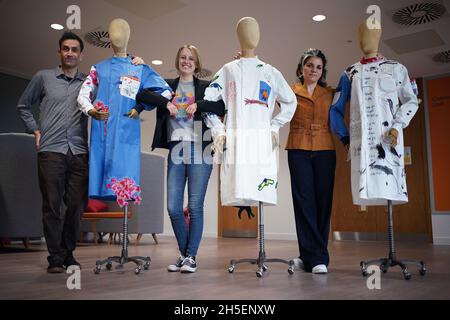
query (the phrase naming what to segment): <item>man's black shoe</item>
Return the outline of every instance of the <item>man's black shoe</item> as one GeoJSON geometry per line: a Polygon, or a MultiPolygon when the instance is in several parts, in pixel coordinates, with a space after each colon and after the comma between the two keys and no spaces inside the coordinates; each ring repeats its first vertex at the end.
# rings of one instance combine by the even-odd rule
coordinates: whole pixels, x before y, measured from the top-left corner
{"type": "Polygon", "coordinates": [[[64,265],[67,269],[68,268],[71,266],[78,266],[80,269],[81,271],[81,265],[73,256],[69,256],[65,259],[64,264],[64,265]]]}
{"type": "Polygon", "coordinates": [[[47,269],[47,273],[65,273],[66,271],[66,269],[61,265],[49,265],[47,269]]]}

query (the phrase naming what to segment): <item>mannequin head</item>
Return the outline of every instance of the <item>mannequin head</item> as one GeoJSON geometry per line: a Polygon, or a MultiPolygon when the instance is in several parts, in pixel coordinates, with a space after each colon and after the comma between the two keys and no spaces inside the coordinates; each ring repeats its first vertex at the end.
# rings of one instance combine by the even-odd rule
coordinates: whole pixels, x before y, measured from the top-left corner
{"type": "Polygon", "coordinates": [[[255,57],[255,50],[258,45],[260,38],[260,31],[258,23],[255,18],[249,17],[245,17],[240,19],[237,25],[236,31],[238,36],[241,48],[242,56],[243,58],[250,57],[255,57]]]}
{"type": "Polygon", "coordinates": [[[377,19],[369,18],[362,23],[361,23],[358,29],[358,36],[360,48],[365,57],[368,58],[376,57],[378,53],[379,47],[382,31],[380,22],[377,19]]]}
{"type": "Polygon", "coordinates": [[[109,39],[110,37],[112,47],[116,56],[126,56],[127,52],[127,47],[130,36],[130,27],[126,20],[120,19],[115,19],[110,23],[109,30],[109,39]]]}

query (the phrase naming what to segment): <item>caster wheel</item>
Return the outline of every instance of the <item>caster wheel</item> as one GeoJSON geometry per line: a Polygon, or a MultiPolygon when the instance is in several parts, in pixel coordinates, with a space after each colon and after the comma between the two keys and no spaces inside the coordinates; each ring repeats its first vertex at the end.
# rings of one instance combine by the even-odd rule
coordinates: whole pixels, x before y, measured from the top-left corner
{"type": "Polygon", "coordinates": [[[269,268],[265,265],[263,265],[262,268],[263,272],[266,272],[268,269],[269,268]]]}
{"type": "Polygon", "coordinates": [[[94,269],[94,273],[97,274],[99,274],[101,270],[101,266],[99,265],[97,265],[94,269]]]}
{"type": "Polygon", "coordinates": [[[256,272],[256,275],[258,278],[262,278],[263,274],[264,273],[260,270],[256,272]]]}
{"type": "Polygon", "coordinates": [[[109,272],[112,268],[112,263],[107,263],[106,266],[106,268],[109,272]]]}
{"type": "Polygon", "coordinates": [[[425,276],[427,271],[425,264],[422,260],[421,263],[420,261],[421,267],[419,271],[421,276],[425,276]]]}
{"type": "Polygon", "coordinates": [[[146,262],[144,265],[144,270],[148,270],[150,266],[150,262],[146,262]]]}
{"type": "Polygon", "coordinates": [[[141,267],[137,267],[135,270],[135,272],[136,276],[138,273],[139,275],[141,271],[141,267]]]}
{"type": "Polygon", "coordinates": [[[387,273],[388,269],[384,264],[382,264],[380,265],[380,269],[383,273],[387,273]]]}
{"type": "Polygon", "coordinates": [[[405,280],[410,280],[412,276],[411,273],[407,272],[409,271],[405,269],[405,270],[402,271],[403,275],[405,280]]]}
{"type": "Polygon", "coordinates": [[[368,276],[368,275],[365,263],[362,260],[360,263],[361,272],[364,277],[368,276]]]}
{"type": "Polygon", "coordinates": [[[290,267],[289,269],[288,267],[288,273],[291,275],[295,274],[294,273],[294,269],[290,267]]]}
{"type": "Polygon", "coordinates": [[[228,266],[228,271],[230,274],[234,273],[235,267],[234,266],[230,266],[229,268],[228,266]]]}

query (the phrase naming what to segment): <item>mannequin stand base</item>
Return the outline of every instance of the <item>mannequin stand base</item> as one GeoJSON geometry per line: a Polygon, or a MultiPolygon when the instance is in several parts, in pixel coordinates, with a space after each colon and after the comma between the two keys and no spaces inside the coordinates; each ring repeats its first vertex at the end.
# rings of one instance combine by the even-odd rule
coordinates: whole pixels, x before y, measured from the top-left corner
{"type": "Polygon", "coordinates": [[[123,269],[125,263],[134,262],[137,266],[135,270],[135,274],[140,274],[143,267],[145,271],[148,270],[150,266],[151,257],[142,257],[138,256],[132,257],[128,257],[128,243],[129,245],[128,236],[128,207],[126,204],[124,207],[123,222],[123,236],[121,256],[117,256],[109,257],[104,260],[97,260],[96,265],[94,269],[94,274],[99,274],[101,270],[102,265],[106,264],[106,270],[111,271],[113,262],[118,263],[115,269],[123,269]]]}
{"type": "Polygon", "coordinates": [[[260,252],[258,259],[249,259],[231,260],[228,269],[228,273],[233,273],[236,267],[236,265],[244,263],[257,264],[258,266],[258,270],[255,275],[259,278],[263,277],[265,272],[267,272],[269,269],[266,263],[281,263],[289,265],[288,272],[290,275],[294,274],[294,261],[292,260],[289,261],[281,259],[267,259],[264,252],[260,252]]]}
{"type": "Polygon", "coordinates": [[[427,270],[424,261],[406,260],[399,260],[392,258],[383,258],[375,260],[365,261],[360,262],[361,271],[363,276],[368,276],[367,267],[371,265],[379,265],[380,269],[383,273],[387,273],[388,269],[391,267],[399,266],[405,280],[411,280],[412,274],[408,271],[407,264],[416,264],[419,269],[420,276],[425,276],[427,270]]]}
{"type": "Polygon", "coordinates": [[[237,264],[245,263],[256,264],[258,265],[258,270],[255,275],[259,278],[263,277],[264,273],[269,270],[266,263],[276,262],[274,263],[281,263],[289,265],[288,272],[291,276],[294,272],[294,261],[292,260],[289,261],[281,259],[267,259],[265,252],[264,229],[264,218],[263,203],[259,201],[259,208],[258,212],[259,222],[258,224],[259,228],[259,254],[257,259],[249,259],[231,260],[228,269],[228,273],[233,273],[237,264]]]}
{"type": "Polygon", "coordinates": [[[388,258],[384,258],[373,260],[367,261],[361,261],[360,264],[361,271],[363,276],[368,276],[367,267],[370,265],[380,265],[380,270],[384,273],[388,272],[389,267],[400,266],[403,276],[405,280],[410,280],[412,276],[408,270],[406,264],[415,264],[418,266],[419,270],[421,276],[425,276],[427,270],[424,261],[408,260],[397,260],[394,239],[394,231],[392,209],[393,205],[391,200],[388,200],[388,231],[389,253],[388,258]]]}
{"type": "Polygon", "coordinates": [[[115,269],[122,269],[126,263],[133,262],[138,266],[135,269],[135,274],[139,274],[142,269],[147,270],[149,269],[151,260],[150,257],[141,257],[137,256],[131,257],[127,257],[126,253],[122,252],[122,254],[120,257],[118,256],[109,257],[104,260],[100,260],[96,261],[96,265],[94,271],[95,274],[99,274],[101,270],[102,265],[106,265],[106,270],[111,271],[113,262],[118,264],[115,269]]]}

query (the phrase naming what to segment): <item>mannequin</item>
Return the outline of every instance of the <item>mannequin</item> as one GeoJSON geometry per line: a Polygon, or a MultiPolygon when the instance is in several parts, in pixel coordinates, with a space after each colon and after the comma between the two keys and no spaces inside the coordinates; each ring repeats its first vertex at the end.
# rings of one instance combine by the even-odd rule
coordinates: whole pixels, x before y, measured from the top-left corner
{"type": "Polygon", "coordinates": [[[255,53],[260,37],[259,25],[255,19],[250,17],[245,17],[238,22],[236,30],[241,47],[241,58],[227,64],[216,74],[210,86],[205,92],[205,100],[214,101],[223,100],[228,111],[225,125],[216,115],[206,114],[206,123],[211,129],[216,146],[221,150],[226,141],[226,149],[223,154],[223,162],[221,168],[221,202],[223,206],[237,206],[241,207],[258,205],[260,245],[258,259],[251,259],[231,260],[228,270],[232,274],[237,264],[244,263],[258,264],[259,269],[256,273],[260,278],[268,268],[265,263],[274,262],[289,264],[288,272],[292,275],[294,268],[293,261],[278,259],[266,259],[264,244],[264,217],[263,210],[264,204],[277,205],[278,137],[279,128],[291,120],[295,112],[297,104],[296,96],[280,72],[272,66],[258,59],[255,53]],[[277,101],[280,105],[281,110],[277,117],[271,118],[277,101]]]}
{"type": "MultiPolygon", "coordinates": [[[[376,58],[379,54],[379,46],[382,33],[380,22],[374,18],[371,28],[369,27],[371,23],[367,20],[361,23],[358,29],[358,33],[359,45],[361,50],[363,54],[366,59],[376,58]]],[[[394,147],[397,145],[398,132],[395,128],[391,128],[390,130],[386,132],[386,141],[394,147]]]]}
{"type": "Polygon", "coordinates": [[[241,48],[241,58],[225,65],[215,76],[210,86],[205,92],[205,100],[216,101],[223,99],[228,112],[226,122],[224,125],[216,115],[207,114],[206,123],[212,130],[214,141],[215,149],[222,152],[225,141],[227,150],[223,156],[224,164],[221,168],[221,190],[222,206],[252,206],[260,202],[276,205],[278,133],[279,128],[291,120],[296,108],[296,98],[292,90],[278,70],[258,59],[255,52],[259,43],[260,33],[258,22],[253,17],[244,17],[237,22],[236,32],[241,48]],[[281,105],[281,111],[276,117],[272,119],[276,99],[281,105]]]}
{"type": "MultiPolygon", "coordinates": [[[[260,37],[260,31],[258,23],[255,18],[249,17],[243,17],[237,24],[236,31],[240,44],[241,50],[236,58],[252,58],[256,57],[255,51],[259,43],[260,37]]],[[[213,149],[221,154],[223,151],[223,147],[226,142],[226,135],[220,135],[214,138],[214,144],[213,149]]],[[[278,146],[278,135],[276,132],[272,132],[272,146],[274,151],[278,146]]]]}
{"type": "Polygon", "coordinates": [[[330,121],[332,129],[341,139],[346,144],[350,143],[352,191],[353,201],[356,205],[388,205],[388,229],[389,251],[388,258],[378,259],[360,262],[361,271],[364,276],[368,276],[367,267],[374,264],[379,265],[382,272],[387,272],[389,267],[400,266],[405,279],[410,280],[411,274],[407,268],[406,264],[413,263],[417,265],[422,276],[427,272],[424,261],[402,260],[397,260],[394,239],[394,231],[392,209],[394,203],[400,204],[408,202],[408,197],[403,155],[403,129],[406,128],[418,109],[418,103],[417,98],[413,91],[406,67],[395,61],[386,59],[378,53],[378,49],[381,36],[381,27],[379,22],[375,20],[371,25],[368,18],[367,21],[360,25],[358,31],[360,48],[364,56],[362,60],[348,68],[341,77],[330,112],[330,121]],[[343,119],[345,112],[345,104],[350,98],[350,134],[345,126],[343,119]]]}
{"type": "Polygon", "coordinates": [[[165,81],[152,69],[146,65],[133,65],[130,57],[127,53],[127,48],[131,33],[129,24],[124,19],[115,19],[110,23],[109,30],[110,38],[114,55],[109,59],[103,61],[93,66],[80,91],[78,102],[82,111],[93,118],[91,128],[90,168],[89,187],[89,197],[112,200],[116,198],[112,190],[106,188],[112,178],[121,179],[127,177],[132,178],[139,186],[140,164],[140,121],[133,119],[129,111],[136,106],[135,98],[137,93],[145,88],[149,88],[167,97],[171,98],[171,90],[165,81]]]}
{"type": "Polygon", "coordinates": [[[342,74],[330,112],[330,120],[332,131],[338,135],[344,145],[350,144],[352,187],[353,200],[356,205],[386,205],[386,200],[390,200],[396,203],[404,203],[408,201],[403,155],[403,129],[407,127],[418,108],[417,98],[412,89],[407,69],[396,61],[384,59],[379,52],[379,45],[382,32],[380,24],[376,19],[371,25],[368,19],[360,25],[358,29],[359,45],[363,55],[361,61],[351,66],[342,74]],[[344,123],[345,104],[350,99],[350,133],[344,123]]]}

